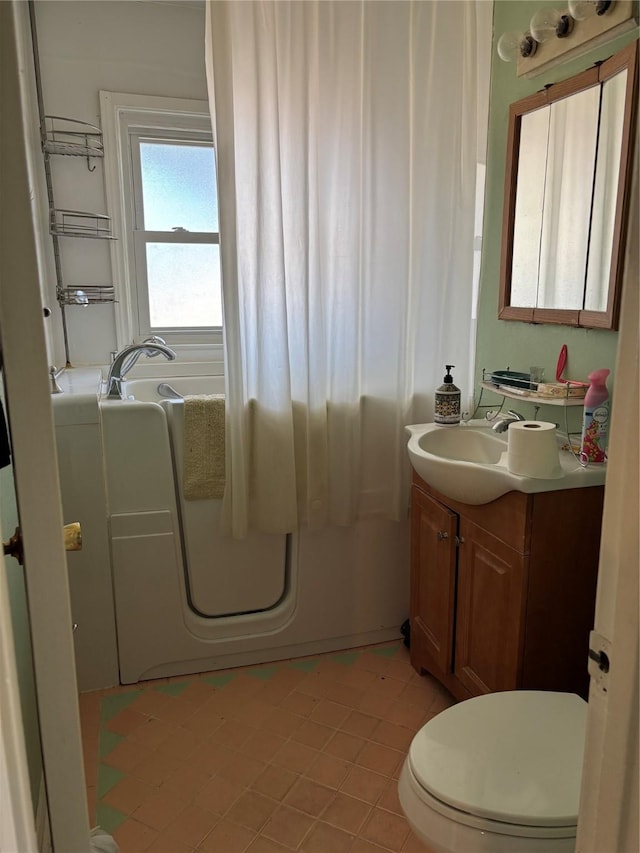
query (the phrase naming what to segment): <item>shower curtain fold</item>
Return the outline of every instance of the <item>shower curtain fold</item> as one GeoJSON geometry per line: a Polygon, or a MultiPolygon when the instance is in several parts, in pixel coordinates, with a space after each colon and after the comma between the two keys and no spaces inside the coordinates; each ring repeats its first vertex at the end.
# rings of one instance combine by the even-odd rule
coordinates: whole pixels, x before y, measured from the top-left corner
{"type": "Polygon", "coordinates": [[[445,362],[458,365],[456,383],[471,391],[474,225],[477,166],[486,135],[492,4],[473,2],[263,2],[207,2],[207,74],[217,156],[227,393],[227,483],[223,505],[224,525],[237,537],[252,529],[285,533],[304,525],[349,524],[362,517],[406,518],[409,477],[404,424],[432,420],[432,396],[445,362]]]}

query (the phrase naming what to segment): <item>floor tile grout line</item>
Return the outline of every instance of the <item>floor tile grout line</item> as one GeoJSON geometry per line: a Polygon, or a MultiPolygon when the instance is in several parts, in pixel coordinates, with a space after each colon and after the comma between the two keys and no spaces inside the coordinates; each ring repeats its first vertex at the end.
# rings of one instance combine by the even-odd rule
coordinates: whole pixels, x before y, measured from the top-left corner
{"type": "MultiPolygon", "coordinates": [[[[380,696],[381,702],[386,698],[392,704],[400,701],[400,694],[408,686],[414,683],[414,673],[409,673],[409,677],[403,678],[397,674],[390,674],[378,668],[356,667],[372,677],[369,685],[358,685],[356,698],[349,702],[341,698],[336,698],[323,692],[303,694],[313,700],[315,704],[307,714],[290,711],[299,721],[296,731],[306,723],[313,723],[330,731],[325,741],[320,745],[313,745],[295,737],[295,730],[285,737],[280,732],[279,737],[284,737],[279,749],[290,743],[314,753],[312,760],[303,770],[290,770],[288,766],[273,764],[273,755],[267,759],[261,759],[265,769],[270,766],[279,767],[293,774],[294,781],[288,791],[278,800],[254,789],[255,780],[239,786],[240,794],[226,809],[222,814],[210,812],[216,827],[221,820],[226,820],[239,827],[248,829],[247,825],[229,816],[234,804],[247,792],[259,793],[273,804],[273,813],[284,806],[312,822],[296,849],[302,849],[314,828],[320,823],[351,836],[352,839],[358,838],[370,819],[373,812],[379,810],[395,817],[402,817],[392,808],[387,808],[382,802],[388,790],[389,783],[394,781],[402,756],[406,751],[406,747],[386,743],[382,740],[374,740],[374,735],[385,722],[414,733],[423,724],[431,708],[442,694],[436,690],[429,695],[425,706],[416,705],[422,712],[420,721],[413,725],[405,720],[400,722],[388,720],[383,713],[370,711],[357,705],[366,691],[377,682],[389,679],[397,683],[398,691],[388,696],[380,696]],[[313,815],[286,802],[286,798],[298,783],[305,780],[326,790],[331,796],[318,815],[313,815]],[[347,829],[325,817],[340,795],[350,797],[360,803],[365,809],[357,830],[347,829]],[[373,802],[362,799],[355,794],[343,792],[342,787],[354,769],[360,769],[379,777],[383,786],[373,802]],[[345,775],[336,787],[326,785],[306,773],[322,754],[331,757],[345,765],[345,775]],[[368,745],[390,750],[401,755],[394,769],[384,771],[356,762],[368,745]],[[325,752],[326,747],[337,734],[342,734],[362,741],[358,750],[351,759],[325,752]],[[313,711],[324,702],[330,703],[343,707],[345,715],[338,723],[321,718],[313,719],[313,711]],[[355,712],[372,719],[372,727],[365,736],[361,732],[345,730],[343,727],[355,712]]],[[[204,681],[204,677],[233,673],[234,675],[250,674],[252,670],[269,669],[265,666],[257,666],[190,674],[179,677],[185,684],[185,691],[193,684],[204,681]]],[[[311,677],[314,670],[309,670],[301,680],[282,685],[284,692],[273,704],[274,711],[278,709],[300,686],[305,680],[311,677]]],[[[260,726],[240,720],[243,726],[251,731],[243,741],[233,747],[233,753],[244,755],[243,748],[248,741],[258,733],[269,730],[260,726]]],[[[140,689],[140,686],[131,686],[130,692],[137,692],[141,695],[158,692],[157,688],[167,683],[164,679],[140,689]]],[[[188,730],[183,724],[195,714],[209,699],[205,702],[197,704],[190,715],[176,723],[170,720],[164,723],[177,729],[188,730]]],[[[331,661],[338,653],[332,652],[305,659],[313,662],[331,661]]],[[[273,666],[275,676],[279,671],[285,671],[292,661],[300,663],[301,659],[288,659],[273,666]]],[[[103,728],[108,731],[106,727],[110,719],[102,724],[103,716],[94,714],[94,719],[97,715],[98,741],[103,728]]],[[[394,648],[394,656],[384,656],[391,660],[402,648],[401,644],[394,642],[385,644],[381,647],[394,648]]],[[[220,728],[227,722],[237,721],[233,714],[224,715],[222,708],[220,728]]],[[[103,691],[97,703],[102,706],[103,699],[118,695],[118,692],[103,691]]],[[[159,792],[163,791],[165,779],[157,783],[143,782],[159,792]]],[[[219,687],[213,686],[211,697],[217,694],[223,694],[229,683],[219,687]]],[[[255,694],[238,697],[243,702],[258,698],[262,687],[255,694]]],[[[224,778],[217,772],[207,772],[208,779],[207,784],[214,778],[224,778]]],[[[250,829],[256,836],[250,843],[260,836],[269,819],[258,830],[250,829]]],[[[347,665],[340,662],[345,668],[345,674],[353,671],[353,661],[347,665]]],[[[155,720],[163,722],[161,718],[145,713],[146,721],[155,720]]],[[[161,743],[149,751],[152,756],[161,751],[161,743]]],[[[135,768],[125,773],[125,778],[130,777],[136,778],[135,768]]],[[[103,759],[108,759],[108,753],[102,757],[98,754],[98,770],[103,759]]],[[[167,694],[167,701],[171,702],[174,698],[179,699],[179,695],[167,694]]],[[[357,650],[360,655],[364,650],[373,651],[371,646],[357,650]]],[[[127,813],[125,819],[128,819],[135,813],[135,808],[127,813]]],[[[185,807],[177,814],[182,814],[191,804],[185,801],[185,807]]],[[[396,659],[397,663],[409,663],[406,658],[396,659]]],[[[263,688],[272,683],[270,679],[266,679],[263,688]]],[[[150,831],[157,832],[156,827],[149,827],[150,831]]],[[[133,733],[133,730],[122,737],[126,738],[133,733]]],[[[202,841],[194,850],[201,849],[202,841]]],[[[108,795],[107,791],[98,802],[108,795]]],[[[380,847],[381,850],[392,848],[380,847]]],[[[265,700],[269,704],[273,703],[269,700],[265,700]]]]}
{"type": "MultiPolygon", "coordinates": [[[[331,789],[321,785],[321,783],[315,783],[331,791],[334,795],[332,799],[317,817],[305,812],[297,807],[285,802],[285,799],[278,801],[264,794],[261,795],[275,804],[274,812],[280,807],[285,806],[293,811],[306,817],[314,819],[314,823],[320,822],[324,822],[335,828],[357,837],[357,833],[352,833],[337,825],[332,824],[328,821],[322,821],[322,817],[328,808],[330,804],[334,801],[337,794],[342,793],[341,789],[331,789]]],[[[350,796],[367,806],[368,810],[367,816],[363,820],[360,827],[361,830],[373,810],[377,808],[387,813],[394,815],[397,813],[380,805],[380,800],[384,793],[384,789],[378,796],[374,803],[361,799],[354,795],[348,794],[345,796],[350,796]]],[[[229,812],[242,794],[254,790],[249,786],[243,786],[242,792],[234,802],[230,804],[224,812],[220,814],[212,812],[210,813],[216,817],[216,826],[220,819],[224,819],[236,825],[246,828],[249,828],[240,822],[229,817],[229,812]]],[[[388,782],[392,780],[391,776],[371,771],[382,777],[388,782]]],[[[301,778],[309,778],[302,775],[304,774],[296,774],[298,777],[291,787],[290,791],[301,778]]],[[[150,826],[138,818],[134,818],[144,825],[157,832],[155,827],[150,826]]],[[[177,817],[189,807],[189,803],[185,803],[185,807],[175,816],[177,817]]],[[[127,818],[133,817],[135,810],[127,813],[127,818]]],[[[360,766],[353,764],[354,767],[360,766]]],[[[210,778],[216,778],[215,775],[210,778]]]]}
{"type": "MultiPolygon", "coordinates": [[[[375,739],[370,735],[349,731],[344,729],[343,725],[337,726],[327,722],[318,723],[318,724],[331,729],[333,734],[332,736],[340,733],[363,740],[369,743],[381,746],[401,752],[403,748],[375,739]]],[[[359,713],[376,721],[375,729],[370,734],[374,734],[380,723],[388,723],[402,729],[412,730],[410,726],[391,722],[373,714],[364,712],[357,708],[353,708],[349,710],[359,713]]],[[[330,736],[320,749],[295,738],[293,732],[290,736],[278,735],[284,738],[285,742],[293,742],[322,753],[331,739],[330,736]]],[[[265,730],[263,726],[258,727],[246,722],[245,725],[253,730],[250,735],[246,738],[242,745],[234,748],[238,751],[242,751],[242,747],[250,737],[257,733],[265,730]]],[[[309,717],[305,717],[296,714],[300,719],[302,724],[306,721],[316,722],[309,717]]],[[[149,720],[156,720],[163,723],[162,719],[157,717],[152,714],[146,715],[149,720]]],[[[177,723],[175,727],[187,731],[193,731],[177,723]]],[[[232,722],[235,718],[224,718],[226,722],[232,722]]],[[[151,751],[156,751],[160,749],[161,743],[151,751]]],[[[125,738],[129,737],[133,732],[123,736],[125,738]]],[[[428,710],[423,715],[430,714],[428,710]]],[[[213,734],[218,729],[214,729],[212,733],[213,734]]],[[[219,730],[223,725],[217,727],[219,730]]],[[[142,722],[141,726],[146,724],[142,722]]]]}
{"type": "MultiPolygon", "coordinates": [[[[388,780],[392,778],[392,774],[398,769],[398,763],[394,768],[387,773],[385,773],[357,762],[357,758],[361,753],[367,743],[376,746],[380,746],[384,748],[392,749],[397,752],[402,756],[402,750],[367,738],[362,738],[363,744],[356,755],[355,754],[352,761],[339,756],[335,756],[330,753],[328,753],[338,760],[347,762],[351,768],[360,768],[376,775],[384,779],[388,780]]],[[[136,775],[135,767],[125,775],[128,777],[132,777],[152,786],[161,791],[163,790],[163,782],[156,784],[150,783],[136,775]]],[[[286,767],[283,768],[294,773],[300,778],[305,778],[315,782],[312,778],[306,775],[311,766],[311,764],[302,771],[293,771],[286,767]]],[[[318,754],[313,756],[312,763],[316,761],[322,755],[326,753],[321,749],[319,750],[312,747],[307,747],[318,754]]],[[[286,739],[282,746],[292,742],[295,744],[300,744],[291,737],[286,739]]],[[[211,780],[221,775],[217,772],[209,774],[211,780]]],[[[242,790],[251,790],[251,785],[244,785],[242,790]]],[[[271,764],[273,759],[269,762],[265,762],[265,769],[271,764]]],[[[110,792],[106,792],[98,801],[102,800],[110,792]]],[[[363,800],[354,795],[354,798],[362,802],[368,802],[363,800]]],[[[241,752],[241,748],[235,750],[235,752],[241,752]]],[[[273,766],[282,767],[282,765],[276,764],[273,766]]],[[[375,803],[378,804],[379,796],[375,803]]],[[[155,753],[159,750],[157,749],[152,752],[155,753]]],[[[254,731],[259,732],[260,728],[254,731]]],[[[337,733],[342,730],[335,730],[337,733]]],[[[398,760],[399,764],[401,756],[398,760]]],[[[327,790],[335,790],[329,788],[327,790]]]]}
{"type": "MultiPolygon", "coordinates": [[[[363,738],[364,742],[362,746],[351,761],[340,756],[336,756],[331,753],[327,753],[338,760],[346,761],[351,765],[355,767],[362,767],[362,768],[385,778],[391,778],[390,775],[386,775],[375,769],[358,763],[356,760],[361,753],[367,743],[377,746],[381,746],[388,749],[392,749],[397,752],[402,756],[402,751],[395,747],[388,746],[377,741],[374,741],[367,738],[363,738]]],[[[312,750],[318,754],[313,756],[313,762],[317,761],[318,757],[325,754],[324,749],[318,749],[302,744],[291,737],[288,737],[280,748],[284,747],[288,743],[293,743],[298,745],[307,746],[308,749],[314,749],[312,750]]],[[[132,776],[139,780],[140,777],[136,776],[135,767],[125,775],[132,776]]],[[[290,771],[295,772],[300,776],[305,776],[307,770],[311,765],[303,771],[298,773],[297,771],[290,771]]],[[[391,775],[397,769],[398,764],[396,764],[393,770],[390,771],[391,775]]],[[[213,778],[220,774],[214,773],[210,775],[213,778]]],[[[242,752],[241,748],[234,750],[234,752],[242,752]]],[[[273,760],[273,756],[270,762],[265,762],[267,767],[273,760]]],[[[260,729],[256,729],[256,733],[260,731],[260,729]]],[[[336,730],[337,734],[342,730],[336,730]]],[[[161,784],[155,787],[161,788],[161,784]]],[[[153,752],[157,752],[157,747],[153,752]]],[[[277,764],[274,766],[283,766],[277,764]]],[[[399,758],[398,763],[400,762],[401,758],[399,758]]],[[[289,769],[287,766],[285,769],[289,769]]]]}
{"type": "MultiPolygon", "coordinates": [[[[339,705],[351,711],[358,712],[365,716],[372,717],[376,719],[380,722],[388,721],[372,712],[369,712],[365,709],[346,704],[335,699],[324,697],[313,696],[312,694],[302,694],[318,700],[318,702],[324,699],[334,704],[339,705]]],[[[303,721],[307,720],[332,728],[336,728],[335,724],[325,721],[312,720],[311,714],[305,716],[292,711],[292,715],[300,717],[303,721]]],[[[281,705],[284,700],[293,693],[297,692],[297,688],[295,685],[283,698],[278,705],[273,705],[274,709],[281,705]]],[[[198,712],[199,706],[191,716],[186,718],[179,723],[174,725],[179,728],[185,728],[184,723],[198,712]]],[[[400,701],[400,693],[396,695],[389,697],[389,702],[396,702],[400,701]]],[[[436,698],[439,698],[437,693],[431,699],[431,704],[423,711],[428,714],[429,709],[436,698]]],[[[143,715],[162,721],[162,718],[153,713],[143,715]]],[[[226,689],[224,687],[213,691],[212,697],[222,692],[226,689]]],[[[173,701],[170,697],[167,701],[173,701]]],[[[394,725],[402,725],[397,723],[394,725]]]]}

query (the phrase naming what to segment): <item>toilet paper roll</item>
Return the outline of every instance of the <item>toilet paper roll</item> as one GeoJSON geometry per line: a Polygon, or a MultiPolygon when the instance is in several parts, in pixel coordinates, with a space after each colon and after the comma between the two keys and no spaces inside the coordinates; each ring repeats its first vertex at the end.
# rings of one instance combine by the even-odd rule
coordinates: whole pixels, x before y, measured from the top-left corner
{"type": "Polygon", "coordinates": [[[551,423],[536,421],[522,421],[510,424],[508,430],[507,467],[511,473],[538,479],[554,479],[563,476],[560,464],[559,453],[556,437],[556,425],[551,423]]]}

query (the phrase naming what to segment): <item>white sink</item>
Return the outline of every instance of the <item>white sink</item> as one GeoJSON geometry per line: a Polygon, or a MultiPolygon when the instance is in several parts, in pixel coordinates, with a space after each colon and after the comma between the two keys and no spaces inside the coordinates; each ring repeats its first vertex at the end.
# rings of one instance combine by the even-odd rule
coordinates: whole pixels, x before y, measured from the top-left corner
{"type": "Polygon", "coordinates": [[[418,424],[405,427],[409,434],[408,451],[413,468],[423,480],[447,497],[464,503],[477,505],[490,502],[510,491],[529,493],[570,489],[604,484],[607,465],[592,464],[583,469],[570,451],[559,450],[562,476],[552,479],[536,479],[512,473],[507,469],[507,448],[508,432],[496,433],[484,419],[451,427],[443,427],[436,424],[418,424]]]}

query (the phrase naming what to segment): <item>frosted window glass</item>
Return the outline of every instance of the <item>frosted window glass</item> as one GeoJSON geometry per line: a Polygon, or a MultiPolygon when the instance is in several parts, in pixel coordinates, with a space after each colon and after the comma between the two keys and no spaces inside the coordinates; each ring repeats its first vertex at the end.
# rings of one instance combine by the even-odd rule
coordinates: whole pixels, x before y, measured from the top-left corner
{"type": "Polygon", "coordinates": [[[144,215],[144,229],[154,231],[170,231],[183,228],[191,232],[218,232],[218,215],[214,151],[211,146],[184,144],[170,144],[145,141],[140,143],[140,150],[144,215]]]}
{"type": "Polygon", "coordinates": [[[219,246],[214,244],[147,243],[146,248],[150,322],[151,328],[222,327],[222,317],[219,253],[219,246]]]}

